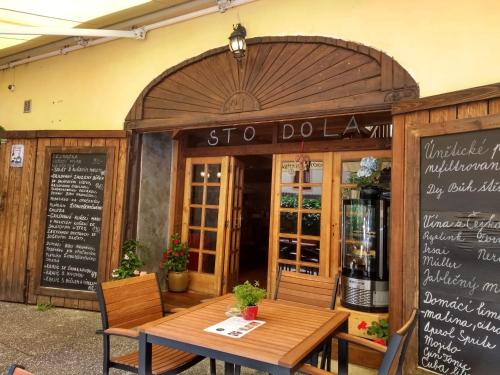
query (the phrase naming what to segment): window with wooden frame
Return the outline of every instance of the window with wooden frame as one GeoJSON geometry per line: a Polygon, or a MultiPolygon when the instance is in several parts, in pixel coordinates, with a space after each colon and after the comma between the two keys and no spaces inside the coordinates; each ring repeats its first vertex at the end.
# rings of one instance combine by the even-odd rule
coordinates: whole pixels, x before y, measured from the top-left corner
{"type": "Polygon", "coordinates": [[[271,237],[272,255],[272,271],[279,269],[314,275],[326,275],[329,253],[323,249],[329,249],[329,240],[331,172],[331,153],[322,153],[318,154],[301,154],[299,162],[297,155],[275,155],[275,172],[273,200],[273,229],[271,237]]]}

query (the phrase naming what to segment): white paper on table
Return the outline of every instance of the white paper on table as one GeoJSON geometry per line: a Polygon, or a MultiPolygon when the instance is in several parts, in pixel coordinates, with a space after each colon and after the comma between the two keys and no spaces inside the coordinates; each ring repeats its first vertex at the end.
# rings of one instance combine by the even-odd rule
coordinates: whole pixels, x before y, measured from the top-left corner
{"type": "Polygon", "coordinates": [[[262,325],[265,324],[265,321],[253,320],[246,320],[241,317],[232,317],[225,320],[214,325],[204,329],[204,331],[219,334],[228,337],[234,338],[238,338],[242,337],[253,330],[262,325]]]}

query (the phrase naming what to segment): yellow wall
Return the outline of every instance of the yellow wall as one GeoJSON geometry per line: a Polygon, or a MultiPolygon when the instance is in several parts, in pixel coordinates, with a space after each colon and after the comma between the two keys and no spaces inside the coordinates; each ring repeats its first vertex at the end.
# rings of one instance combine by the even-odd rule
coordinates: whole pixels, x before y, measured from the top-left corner
{"type": "Polygon", "coordinates": [[[422,97],[496,82],[500,82],[500,50],[499,46],[500,26],[500,2],[495,0],[260,0],[221,14],[215,14],[149,32],[146,41],[119,40],[0,72],[0,124],[10,130],[61,129],[122,129],[125,117],[137,96],[148,83],[166,69],[186,59],[225,44],[233,23],[240,21],[247,29],[249,37],[283,35],[320,35],[358,42],[381,50],[394,57],[413,76],[420,86],[422,97]],[[32,114],[22,114],[24,99],[32,99],[32,114]],[[16,92],[8,92],[7,85],[15,82],[16,92]]]}

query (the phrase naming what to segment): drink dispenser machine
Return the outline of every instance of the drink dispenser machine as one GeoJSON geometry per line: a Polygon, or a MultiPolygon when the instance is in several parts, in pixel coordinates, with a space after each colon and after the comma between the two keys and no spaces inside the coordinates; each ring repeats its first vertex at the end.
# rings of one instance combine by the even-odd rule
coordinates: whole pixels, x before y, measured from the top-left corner
{"type": "Polygon", "coordinates": [[[390,193],[379,193],[367,199],[343,199],[342,224],[342,271],[341,282],[342,286],[341,303],[344,307],[365,312],[387,312],[389,296],[388,271],[389,221],[390,193]]]}

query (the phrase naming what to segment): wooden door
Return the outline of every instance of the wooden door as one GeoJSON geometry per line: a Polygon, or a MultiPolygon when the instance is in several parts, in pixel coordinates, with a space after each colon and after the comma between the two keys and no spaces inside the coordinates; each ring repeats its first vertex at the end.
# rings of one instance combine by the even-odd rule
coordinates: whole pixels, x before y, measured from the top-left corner
{"type": "Polygon", "coordinates": [[[337,272],[341,266],[341,234],[342,212],[342,200],[351,198],[351,190],[357,190],[356,185],[349,182],[350,176],[356,173],[360,167],[361,158],[369,156],[374,157],[380,160],[382,164],[380,168],[389,170],[389,179],[392,162],[392,154],[391,150],[364,150],[362,151],[357,151],[337,152],[333,154],[333,181],[332,192],[333,196],[332,203],[332,234],[330,266],[332,275],[337,272]]]}
{"type": "Polygon", "coordinates": [[[190,290],[215,295],[221,294],[225,240],[225,228],[227,213],[227,207],[230,157],[205,157],[203,158],[186,158],[186,168],[182,228],[182,241],[187,243],[190,250],[188,268],[190,275],[190,290]]]}
{"type": "MultiPolygon", "coordinates": [[[[8,139],[6,143],[0,145],[0,300],[18,302],[25,302],[27,275],[27,258],[28,238],[30,230],[30,224],[34,171],[36,151],[36,139],[8,139]],[[13,147],[18,150],[23,147],[22,166],[15,167],[11,165],[11,154],[13,147]]],[[[19,150],[14,153],[19,154],[19,150]]]]}
{"type": "Polygon", "coordinates": [[[242,162],[232,157],[230,160],[230,177],[228,193],[228,205],[226,227],[226,235],[223,286],[223,293],[231,292],[238,280],[240,252],[241,226],[243,198],[244,170],[244,166],[242,162]]]}
{"type": "Polygon", "coordinates": [[[315,153],[301,155],[305,163],[298,162],[296,154],[274,156],[272,205],[270,241],[270,269],[268,280],[269,290],[273,290],[276,273],[278,269],[314,275],[329,276],[330,249],[331,235],[331,197],[332,175],[332,153],[315,153]]]}

